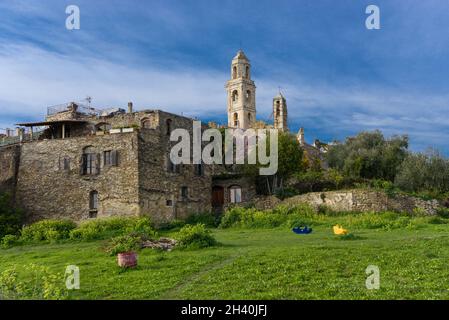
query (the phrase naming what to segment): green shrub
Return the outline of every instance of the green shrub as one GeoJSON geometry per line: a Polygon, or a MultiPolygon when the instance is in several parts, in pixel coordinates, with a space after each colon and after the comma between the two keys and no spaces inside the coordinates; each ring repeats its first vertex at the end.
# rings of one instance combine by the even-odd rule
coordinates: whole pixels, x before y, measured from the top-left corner
{"type": "Polygon", "coordinates": [[[23,218],[23,213],[21,210],[13,208],[12,203],[11,195],[8,193],[4,194],[0,194],[0,239],[6,235],[15,234],[19,234],[20,230],[22,226],[23,218]]]}
{"type": "Polygon", "coordinates": [[[150,236],[154,235],[154,230],[152,227],[150,219],[146,217],[137,218],[135,217],[114,217],[110,218],[104,218],[82,222],[79,227],[70,233],[70,238],[74,240],[91,240],[104,239],[110,237],[128,234],[133,232],[138,233],[144,233],[150,236]]]}
{"type": "Polygon", "coordinates": [[[118,254],[121,253],[137,251],[141,248],[142,240],[140,236],[132,235],[126,235],[122,236],[119,236],[112,239],[110,247],[108,249],[108,253],[113,256],[118,254]]]}
{"type": "Polygon", "coordinates": [[[47,300],[60,300],[68,298],[68,293],[64,286],[64,274],[59,274],[50,272],[49,268],[32,264],[25,266],[24,267],[32,279],[22,280],[20,279],[15,267],[7,269],[0,273],[0,299],[25,300],[31,299],[36,300],[46,299],[47,300]]]}
{"type": "Polygon", "coordinates": [[[58,240],[65,239],[69,238],[71,231],[76,228],[76,224],[74,222],[67,220],[42,220],[31,225],[24,227],[21,232],[21,239],[27,242],[34,241],[53,241],[58,240]]]}
{"type": "Polygon", "coordinates": [[[218,219],[211,213],[209,212],[205,212],[207,213],[196,213],[192,214],[185,220],[185,224],[192,224],[190,225],[199,224],[203,224],[209,227],[215,227],[220,223],[218,219]]]}
{"type": "Polygon", "coordinates": [[[2,240],[1,244],[3,248],[8,248],[12,247],[18,243],[19,241],[19,237],[15,235],[5,235],[2,240]]]}
{"type": "Polygon", "coordinates": [[[177,233],[175,237],[178,241],[179,246],[183,248],[203,248],[213,246],[218,243],[212,235],[210,230],[206,229],[205,224],[198,224],[196,225],[186,225],[177,233]]]}
{"type": "Polygon", "coordinates": [[[186,222],[182,220],[177,219],[173,219],[175,220],[160,223],[156,224],[155,227],[158,230],[170,230],[179,229],[186,225],[186,222]]]}
{"type": "Polygon", "coordinates": [[[441,208],[437,211],[437,215],[440,217],[444,218],[449,219],[449,208],[441,208]]]}

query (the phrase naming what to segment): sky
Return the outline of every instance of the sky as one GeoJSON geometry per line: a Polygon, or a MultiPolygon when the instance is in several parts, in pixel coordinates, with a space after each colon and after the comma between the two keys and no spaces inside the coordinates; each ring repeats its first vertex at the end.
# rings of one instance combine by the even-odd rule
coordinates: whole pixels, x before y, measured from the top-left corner
{"type": "Polygon", "coordinates": [[[437,148],[449,156],[449,2],[445,0],[338,0],[206,0],[163,0],[155,1],[133,0],[45,0],[1,0],[0,5],[0,128],[13,128],[15,123],[42,120],[48,107],[92,96],[92,105],[99,108],[126,107],[128,101],[132,101],[137,109],[159,109],[198,118],[205,122],[211,120],[226,124],[226,100],[225,83],[230,77],[230,62],[241,47],[251,62],[253,79],[257,85],[256,98],[258,120],[270,121],[273,97],[281,90],[287,100],[290,130],[296,132],[304,126],[307,142],[342,140],[361,131],[380,129],[387,136],[408,134],[410,138],[410,149],[421,152],[429,147],[437,148]],[[365,27],[366,7],[373,4],[380,8],[380,30],[369,30],[365,27]],[[66,29],[67,5],[77,5],[80,10],[80,30],[66,29]]]}

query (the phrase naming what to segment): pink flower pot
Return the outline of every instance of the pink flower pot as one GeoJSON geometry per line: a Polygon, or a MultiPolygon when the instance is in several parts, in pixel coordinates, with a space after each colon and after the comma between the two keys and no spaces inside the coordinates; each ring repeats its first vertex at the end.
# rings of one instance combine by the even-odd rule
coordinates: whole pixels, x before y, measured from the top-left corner
{"type": "Polygon", "coordinates": [[[117,256],[117,261],[119,266],[121,267],[128,268],[132,268],[137,266],[137,254],[134,252],[126,252],[124,253],[119,253],[117,256]]]}

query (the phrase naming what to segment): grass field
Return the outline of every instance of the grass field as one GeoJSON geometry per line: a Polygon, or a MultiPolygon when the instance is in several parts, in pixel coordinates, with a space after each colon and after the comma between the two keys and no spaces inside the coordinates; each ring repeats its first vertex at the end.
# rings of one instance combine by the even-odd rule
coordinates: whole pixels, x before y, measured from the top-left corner
{"type": "Polygon", "coordinates": [[[76,265],[80,267],[81,289],[69,293],[69,299],[449,299],[449,224],[424,224],[416,228],[406,228],[390,230],[370,229],[351,230],[359,237],[355,240],[341,240],[335,237],[327,225],[316,226],[311,235],[297,235],[286,228],[262,229],[213,229],[213,234],[222,245],[217,247],[195,250],[175,250],[171,252],[162,252],[146,249],[140,252],[138,269],[122,270],[117,267],[115,259],[104,252],[105,241],[20,246],[7,249],[0,250],[0,271],[15,265],[22,280],[27,281],[27,265],[33,263],[49,267],[51,271],[63,274],[67,265],[76,265]],[[366,277],[365,270],[368,265],[377,265],[380,269],[380,290],[367,290],[365,284],[366,277]]]}

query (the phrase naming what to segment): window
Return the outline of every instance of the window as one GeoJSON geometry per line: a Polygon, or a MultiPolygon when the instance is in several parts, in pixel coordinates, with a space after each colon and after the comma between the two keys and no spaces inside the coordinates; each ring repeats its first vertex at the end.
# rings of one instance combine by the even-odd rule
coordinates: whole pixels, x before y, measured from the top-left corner
{"type": "Polygon", "coordinates": [[[172,119],[171,121],[171,119],[167,119],[166,122],[166,135],[170,136],[171,132],[172,119]]]}
{"type": "Polygon", "coordinates": [[[249,103],[251,100],[251,92],[252,91],[248,90],[246,92],[246,98],[249,103]]]}
{"type": "Polygon", "coordinates": [[[234,113],[233,118],[234,127],[238,127],[239,123],[238,118],[238,114],[236,113],[234,113]]]}
{"type": "Polygon", "coordinates": [[[92,191],[90,192],[89,203],[89,216],[90,218],[94,218],[97,216],[99,199],[98,196],[98,192],[96,191],[92,191]]]}
{"type": "Polygon", "coordinates": [[[170,173],[180,173],[181,166],[180,164],[178,165],[173,163],[169,157],[167,160],[167,171],[170,173]]]}
{"type": "Polygon", "coordinates": [[[173,201],[171,199],[167,199],[166,202],[166,206],[170,206],[169,207],[173,206],[173,201]]]}
{"type": "Polygon", "coordinates": [[[142,128],[149,129],[151,129],[151,120],[148,118],[144,118],[142,121],[142,128]]]}
{"type": "Polygon", "coordinates": [[[112,157],[111,153],[113,152],[109,151],[105,151],[104,154],[104,165],[107,166],[111,166],[112,164],[112,157]]]}
{"type": "Polygon", "coordinates": [[[181,186],[181,196],[183,200],[187,200],[188,198],[188,188],[187,186],[183,186],[182,188],[181,186]]]}
{"type": "Polygon", "coordinates": [[[251,78],[250,77],[249,71],[250,72],[249,66],[246,66],[246,73],[245,74],[247,79],[251,78]]]}
{"type": "Polygon", "coordinates": [[[98,173],[96,160],[97,156],[98,155],[91,153],[87,153],[89,154],[83,154],[83,174],[86,175],[93,175],[98,173]]]}
{"type": "Polygon", "coordinates": [[[59,159],[59,170],[69,171],[70,169],[70,158],[66,157],[64,157],[59,159]]]}
{"type": "Polygon", "coordinates": [[[233,67],[232,78],[235,79],[237,78],[237,67],[235,66],[233,67]]]}
{"type": "Polygon", "coordinates": [[[237,102],[238,100],[238,91],[236,90],[235,89],[232,93],[232,102],[237,102]]]}
{"type": "Polygon", "coordinates": [[[242,201],[242,190],[240,186],[233,186],[229,188],[230,196],[230,202],[233,203],[241,203],[242,201]]]}
{"type": "Polygon", "coordinates": [[[251,113],[248,113],[248,121],[251,122],[251,113]]]}
{"type": "Polygon", "coordinates": [[[203,176],[204,174],[204,165],[202,164],[195,164],[194,167],[194,172],[196,176],[203,176]]]}
{"type": "Polygon", "coordinates": [[[108,150],[110,151],[105,151],[103,155],[103,160],[104,166],[117,166],[118,164],[118,152],[115,150],[108,150]]]}
{"type": "Polygon", "coordinates": [[[97,131],[109,132],[111,130],[112,126],[108,123],[103,122],[96,125],[96,127],[97,131]]]}

